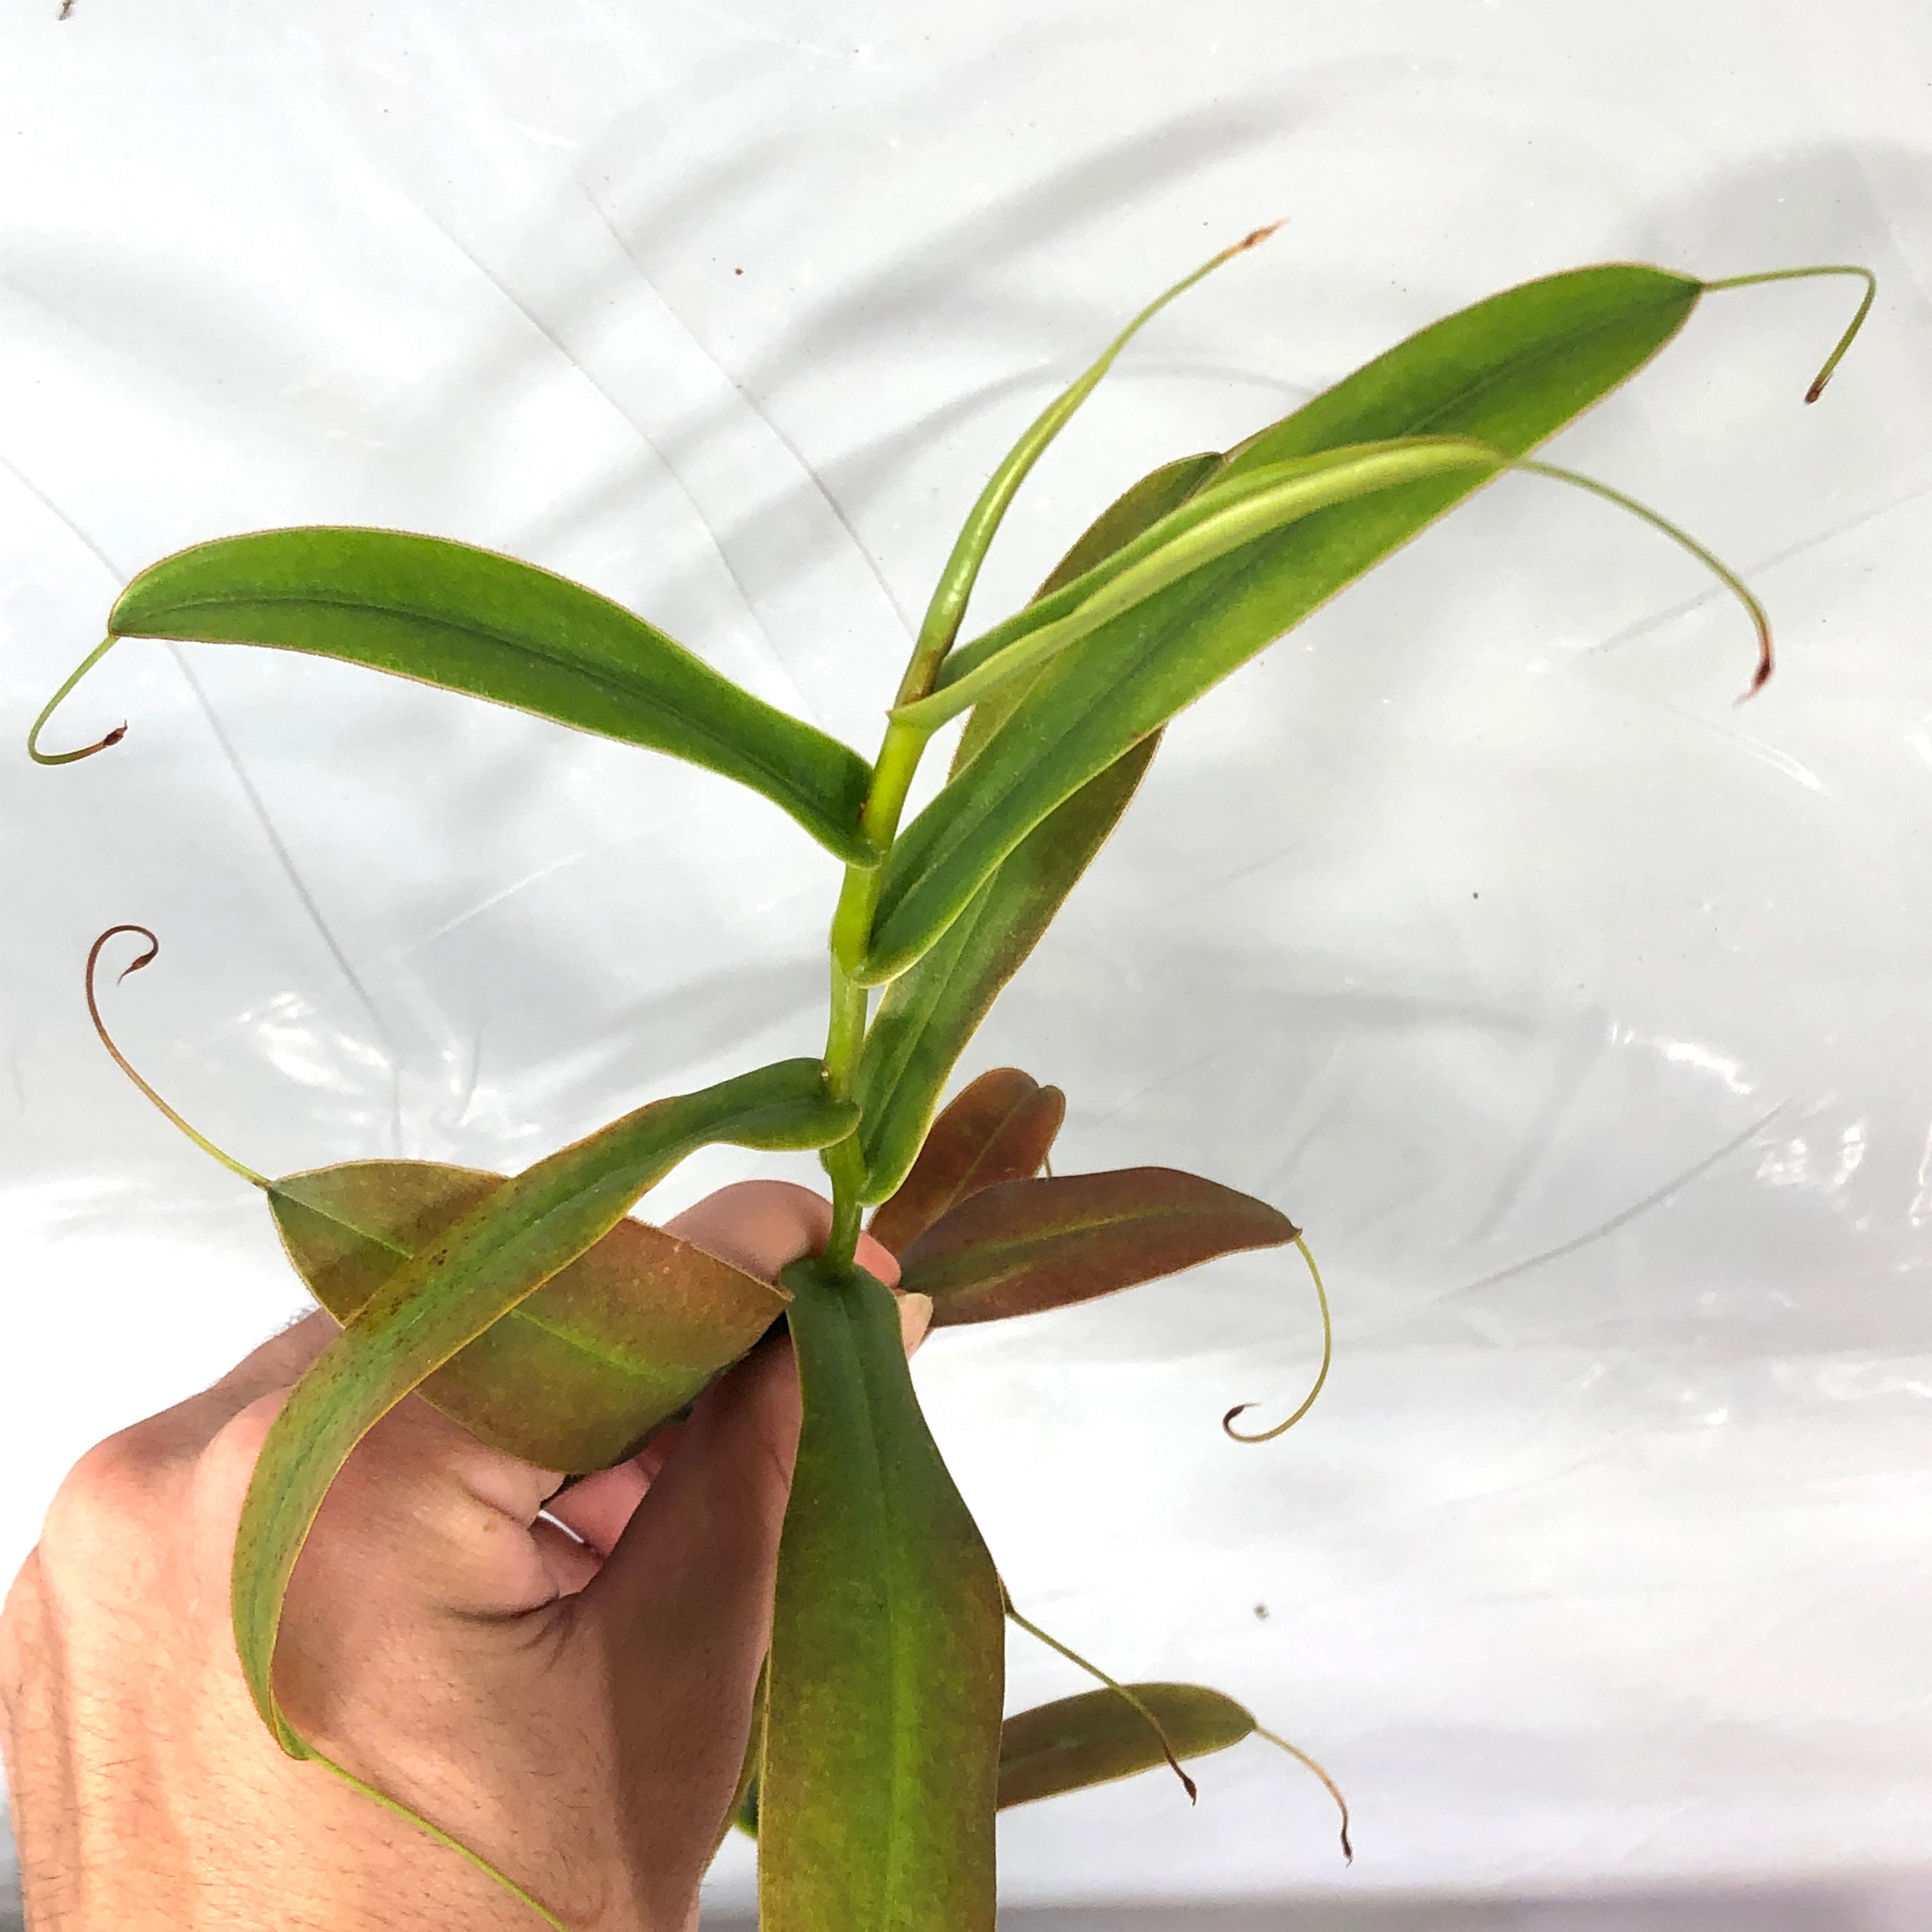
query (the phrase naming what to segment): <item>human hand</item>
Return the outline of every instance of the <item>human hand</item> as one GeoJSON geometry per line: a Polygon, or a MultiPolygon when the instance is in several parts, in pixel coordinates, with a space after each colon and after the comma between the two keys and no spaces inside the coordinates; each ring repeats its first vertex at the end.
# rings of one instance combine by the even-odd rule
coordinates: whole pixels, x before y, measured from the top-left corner
{"type": "MultiPolygon", "coordinates": [[[[755,1681],[769,1637],[776,1552],[799,1430],[799,1393],[788,1342],[773,1336],[706,1392],[687,1424],[660,1431],[637,1458],[556,1492],[561,1478],[485,1448],[416,1396],[393,1409],[356,1448],[322,1508],[293,1575],[278,1653],[277,1690],[293,1724],[322,1752],[488,1859],[580,1932],[683,1932],[695,1922],[698,1883],[724,1828],[747,1739],[755,1681]]],[[[533,1916],[493,1880],[412,1826],[275,1746],[248,1698],[231,1635],[228,1577],[239,1510],[263,1438],[293,1383],[337,1330],[320,1311],[263,1345],[208,1391],[98,1444],[68,1474],[0,1616],[0,1708],[29,1922],[34,1932],[287,1928],[532,1928],[533,1916]]],[[[699,1246],[765,1279],[824,1244],[830,1206],[807,1188],[760,1180],[724,1188],[666,1225],[699,1246]]],[[[890,1286],[898,1279],[892,1256],[862,1234],[856,1260],[890,1286]]],[[[909,1295],[900,1310],[909,1349],[923,1335],[932,1304],[909,1295]]]]}

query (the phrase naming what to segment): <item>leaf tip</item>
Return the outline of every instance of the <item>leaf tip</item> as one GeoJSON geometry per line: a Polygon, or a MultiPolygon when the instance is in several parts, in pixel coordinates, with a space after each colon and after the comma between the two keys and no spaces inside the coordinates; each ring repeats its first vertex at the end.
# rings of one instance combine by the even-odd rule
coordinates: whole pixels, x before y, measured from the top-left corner
{"type": "Polygon", "coordinates": [[[1758,626],[1759,658],[1748,688],[1734,701],[1740,705],[1755,696],[1770,680],[1774,668],[1772,640],[1768,622],[1760,616],[1758,626]]]}

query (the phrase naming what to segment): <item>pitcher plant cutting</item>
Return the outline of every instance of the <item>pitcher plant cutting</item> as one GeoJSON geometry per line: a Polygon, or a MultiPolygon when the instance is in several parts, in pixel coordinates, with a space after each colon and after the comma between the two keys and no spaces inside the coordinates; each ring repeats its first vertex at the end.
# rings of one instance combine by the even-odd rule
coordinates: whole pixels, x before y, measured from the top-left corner
{"type": "MultiPolygon", "coordinates": [[[[1273,1428],[1222,1427],[1240,1442],[1268,1441],[1308,1410],[1333,1354],[1328,1301],[1298,1228],[1278,1207],[1173,1168],[1054,1174],[1047,1165],[1065,1097],[1017,1068],[994,1069],[939,1106],[969,1039],[1114,827],[1175,714],[1475,490],[1510,471],[1567,483],[1634,513],[1701,561],[1743,607],[1755,631],[1754,692],[1772,670],[1769,623],[1744,584],[1693,538],[1618,491],[1530,453],[1648,362],[1716,291],[1814,275],[1862,278],[1864,300],[1805,399],[1815,400],[1871,308],[1876,284],[1862,267],[1810,266],[1712,281],[1635,263],[1592,266],[1514,286],[1431,325],[1231,450],[1180,457],[1134,483],[1084,532],[1025,608],[959,642],[980,566],[1026,475],[1138,332],[1184,290],[1273,231],[1258,230],[1152,302],[1021,436],[973,505],[934,590],[873,759],[750,695],[645,620],[595,592],[522,562],[439,537],[335,526],[259,532],[197,544],[148,568],[115,603],[105,640],[55,693],[28,738],[40,764],[71,764],[118,742],[124,724],[79,751],[42,750],[48,718],[107,650],[125,638],[254,644],[359,663],[687,760],[760,792],[846,866],[830,931],[830,1020],[824,1050],[644,1106],[512,1176],[408,1159],[358,1160],[269,1179],[213,1147],[145,1082],[110,1041],[96,1002],[96,963],[116,934],[155,940],[142,927],[104,933],[87,961],[88,1010],[110,1052],[168,1117],[263,1194],[290,1261],[340,1330],[296,1387],[260,1452],[234,1550],[231,1600],[237,1652],[258,1712],[284,1750],[402,1809],[304,1740],[277,1702],[274,1664],[284,1591],[318,1507],[360,1438],[412,1390],[490,1445],[546,1468],[586,1474],[622,1461],[780,1322],[794,1346],[804,1418],[779,1556],[773,1624],[739,1792],[738,1821],[757,1835],[764,1932],[984,1932],[994,1924],[997,1810],[1168,1763],[1194,1792],[1180,1762],[1260,1734],[1318,1767],[1226,1695],[1187,1684],[1119,1684],[1020,1616],[922,1418],[889,1289],[854,1262],[862,1216],[944,1328],[1061,1308],[1240,1250],[1294,1244],[1308,1262],[1322,1322],[1322,1366],[1306,1400],[1273,1428]],[[820,1151],[834,1208],[824,1249],[767,1284],[630,1214],[688,1153],[711,1144],[820,1151]],[[1002,1720],[1004,1625],[1013,1621],[1093,1672],[1104,1688],[1002,1720]],[[908,792],[934,734],[968,714],[944,785],[903,827],[908,792]]],[[[484,1867],[549,1924],[563,1923],[512,1875],[484,1867]]],[[[475,1858],[430,1820],[404,1814],[454,1851],[475,1858]]]]}

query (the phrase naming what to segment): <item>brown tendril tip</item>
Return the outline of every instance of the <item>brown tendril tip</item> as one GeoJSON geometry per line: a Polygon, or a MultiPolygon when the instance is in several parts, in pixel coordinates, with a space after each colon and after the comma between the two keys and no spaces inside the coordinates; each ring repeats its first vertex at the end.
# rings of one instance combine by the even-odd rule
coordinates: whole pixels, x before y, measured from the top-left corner
{"type": "Polygon", "coordinates": [[[38,742],[40,734],[64,700],[119,639],[112,634],[94,648],[56,691],[37,717],[28,734],[27,749],[34,762],[46,766],[75,763],[120,743],[129,728],[124,721],[94,743],[66,752],[50,753],[41,751],[38,742]]]}
{"type": "Polygon", "coordinates": [[[1323,1344],[1321,1363],[1312,1387],[1299,1406],[1284,1421],[1265,1431],[1247,1434],[1232,1426],[1236,1418],[1256,1405],[1250,1402],[1237,1405],[1225,1414],[1221,1423],[1224,1432],[1231,1439],[1248,1444],[1269,1441],[1286,1432],[1306,1415],[1321,1394],[1332,1366],[1334,1346],[1332,1315],[1319,1270],[1302,1235],[1298,1231],[1293,1238],[1314,1282],[1322,1319],[1323,1344]]]}
{"type": "Polygon", "coordinates": [[[1804,394],[1804,402],[1808,405],[1817,401],[1862,329],[1876,299],[1876,283],[1874,272],[1861,264],[1837,264],[1815,266],[1742,275],[1703,284],[1706,292],[1714,292],[1782,281],[1846,275],[1863,280],[1866,291],[1852,319],[1804,394]]]}
{"type": "Polygon", "coordinates": [[[196,1130],[136,1071],[111,1037],[100,1011],[96,989],[96,975],[100,955],[110,940],[123,934],[138,934],[147,942],[146,948],[116,975],[116,983],[150,964],[158,955],[158,938],[148,928],[136,923],[122,923],[107,928],[94,941],[87,957],[83,978],[88,1012],[100,1043],[124,1075],[172,1124],[201,1149],[238,1176],[263,1189],[268,1186],[266,1178],[226,1153],[196,1130]]]}
{"type": "Polygon", "coordinates": [[[1310,1754],[1267,1728],[1256,1725],[1256,1734],[1292,1756],[1312,1772],[1326,1788],[1340,1812],[1340,1843],[1347,1864],[1352,1865],[1353,1853],[1350,1834],[1350,1816],[1346,1799],[1339,1786],[1323,1766],[1310,1754]]]}

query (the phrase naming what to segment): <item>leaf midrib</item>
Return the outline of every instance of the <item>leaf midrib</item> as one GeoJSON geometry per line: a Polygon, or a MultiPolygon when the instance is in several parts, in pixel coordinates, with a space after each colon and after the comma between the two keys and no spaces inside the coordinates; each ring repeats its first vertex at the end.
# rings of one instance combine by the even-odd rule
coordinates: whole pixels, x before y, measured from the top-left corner
{"type": "MultiPolygon", "coordinates": [[[[900,898],[893,912],[901,912],[916,888],[933,879],[966,843],[974,828],[988,821],[1027,781],[1036,776],[1084,721],[1086,713],[1076,707],[1064,707],[1058,722],[1059,728],[1027,764],[1017,767],[1006,783],[982,793],[980,808],[969,818],[962,814],[952,821],[953,837],[935,838],[932,854],[900,898]]],[[[1235,586],[1261,560],[1255,558],[1222,574],[1217,566],[1230,565],[1258,544],[1276,542],[1282,532],[1260,538],[1204,568],[1198,575],[1210,580],[1182,604],[1167,624],[1156,628],[1135,647],[1131,666],[1121,670],[1113,682],[1116,689],[1141,675],[1153,650],[1177,628],[1190,620],[1201,602],[1235,586]]],[[[1632,315],[1640,316],[1668,305],[1662,298],[1628,310],[1623,317],[1578,329],[1554,340],[1538,353],[1511,367],[1516,370],[1537,365],[1628,322],[1632,315]]],[[[1394,433],[1398,435],[1420,434],[1456,409],[1503,381],[1508,372],[1500,369],[1465,388],[1394,433]]],[[[1458,498],[1401,539],[1405,543],[1420,535],[1432,521],[1485,487],[1492,478],[1468,486],[1458,498]]],[[[1571,425],[1604,398],[1597,398],[1526,447],[1533,448],[1571,425]]],[[[1354,577],[1334,587],[1328,596],[1336,596],[1356,580],[1354,577]]],[[[1322,605],[1318,603],[1295,622],[1304,621],[1322,605]]],[[[999,727],[1002,734],[1011,722],[1011,715],[999,727]]],[[[1395,354],[1404,345],[1398,344],[1387,354],[1395,354]]],[[[1124,614],[1112,622],[1123,622],[1130,614],[1124,614]]]]}
{"type": "MultiPolygon", "coordinates": [[[[186,614],[255,604],[323,608],[370,613],[465,637],[477,638],[578,676],[612,694],[635,698],[641,695],[656,703],[704,742],[752,766],[794,796],[805,797],[794,778],[755,753],[721,736],[698,717],[640,686],[628,683],[610,666],[591,666],[560,656],[555,652],[485,624],[457,622],[400,604],[350,596],[263,592],[248,595],[178,599],[167,607],[170,611],[186,614]]],[[[738,691],[685,646],[647,626],[667,649],[678,652],[700,676],[715,679],[728,694],[755,707],[763,704],[752,694],[738,691]]],[[[772,707],[763,707],[775,718],[808,732],[814,728],[772,707]]],[[[271,644],[260,646],[326,657],[333,654],[304,646],[271,644]]],[[[389,674],[435,686],[436,681],[404,670],[389,674]]],[[[614,604],[610,608],[630,622],[646,626],[647,622],[614,604]]],[[[808,801],[829,820],[833,816],[825,802],[814,798],[808,801]]],[[[165,634],[134,631],[116,634],[130,636],[165,634]]]]}

